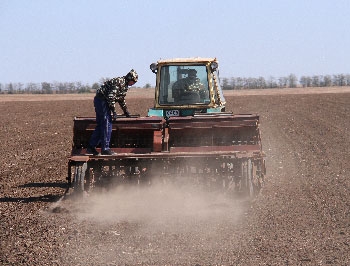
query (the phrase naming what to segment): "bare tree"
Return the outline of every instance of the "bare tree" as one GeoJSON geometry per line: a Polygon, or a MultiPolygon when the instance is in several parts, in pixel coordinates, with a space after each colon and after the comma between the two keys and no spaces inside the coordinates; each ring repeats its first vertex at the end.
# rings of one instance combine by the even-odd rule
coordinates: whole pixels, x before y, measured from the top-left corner
{"type": "Polygon", "coordinates": [[[327,87],[332,86],[332,79],[330,75],[327,75],[323,77],[323,86],[327,87]]]}
{"type": "Polygon", "coordinates": [[[231,77],[230,81],[230,85],[234,91],[236,88],[236,79],[233,77],[231,77]]]}
{"type": "Polygon", "coordinates": [[[320,85],[320,79],[318,75],[314,75],[312,78],[312,86],[315,87],[319,87],[320,85]]]}
{"type": "Polygon", "coordinates": [[[237,89],[239,89],[239,90],[243,88],[243,79],[241,77],[237,77],[239,78],[236,78],[237,89]]]}
{"type": "Polygon", "coordinates": [[[290,88],[294,88],[297,87],[297,79],[296,75],[292,74],[290,74],[287,79],[288,79],[288,85],[290,88]]]}
{"type": "Polygon", "coordinates": [[[43,94],[52,94],[53,92],[51,86],[51,84],[47,82],[42,82],[41,85],[42,86],[41,90],[43,94]]]}
{"type": "Polygon", "coordinates": [[[10,83],[8,84],[7,85],[5,88],[7,89],[8,94],[13,94],[14,92],[14,88],[12,83],[10,83]]]}
{"type": "Polygon", "coordinates": [[[278,79],[278,83],[280,88],[284,88],[287,87],[287,81],[288,81],[286,77],[281,77],[279,78],[278,79]]]}
{"type": "Polygon", "coordinates": [[[26,92],[31,93],[35,92],[35,91],[39,90],[38,85],[34,83],[28,83],[27,85],[26,83],[25,90],[26,92]]]}
{"type": "Polygon", "coordinates": [[[346,74],[348,75],[345,75],[346,85],[349,86],[350,84],[350,74],[346,74]]]}
{"type": "Polygon", "coordinates": [[[95,82],[92,86],[92,90],[95,91],[101,86],[99,84],[95,82]]]}
{"type": "Polygon", "coordinates": [[[223,89],[224,90],[228,90],[229,88],[228,83],[229,85],[228,80],[227,78],[223,78],[222,81],[222,85],[221,85],[223,89]]]}
{"type": "Polygon", "coordinates": [[[271,88],[276,88],[277,87],[277,83],[275,79],[275,77],[271,76],[270,76],[268,80],[268,87],[271,88]]]}
{"type": "Polygon", "coordinates": [[[266,81],[264,77],[259,77],[258,80],[258,88],[266,88],[267,86],[267,85],[266,81]]]}

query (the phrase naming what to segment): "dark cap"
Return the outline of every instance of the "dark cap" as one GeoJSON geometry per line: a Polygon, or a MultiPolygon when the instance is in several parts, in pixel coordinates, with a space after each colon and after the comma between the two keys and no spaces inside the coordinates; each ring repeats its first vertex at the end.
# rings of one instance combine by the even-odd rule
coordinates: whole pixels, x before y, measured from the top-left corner
{"type": "Polygon", "coordinates": [[[134,81],[136,83],[138,80],[138,76],[137,72],[133,69],[129,71],[125,77],[126,80],[129,81],[134,81]]]}

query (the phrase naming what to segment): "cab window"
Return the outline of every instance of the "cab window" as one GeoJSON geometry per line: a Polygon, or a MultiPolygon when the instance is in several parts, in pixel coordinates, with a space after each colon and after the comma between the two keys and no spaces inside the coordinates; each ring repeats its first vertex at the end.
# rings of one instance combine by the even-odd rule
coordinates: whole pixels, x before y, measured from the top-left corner
{"type": "Polygon", "coordinates": [[[159,104],[164,105],[165,104],[171,105],[194,104],[199,104],[208,103],[209,99],[209,90],[207,76],[207,70],[206,66],[202,65],[188,65],[184,66],[180,65],[172,65],[168,66],[162,66],[160,76],[161,78],[160,83],[159,100],[159,104]]]}

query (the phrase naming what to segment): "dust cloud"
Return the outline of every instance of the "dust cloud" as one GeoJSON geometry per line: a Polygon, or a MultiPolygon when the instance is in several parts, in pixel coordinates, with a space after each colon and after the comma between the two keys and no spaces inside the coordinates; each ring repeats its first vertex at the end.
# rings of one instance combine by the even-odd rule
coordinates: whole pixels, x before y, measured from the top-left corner
{"type": "Polygon", "coordinates": [[[241,215],[243,211],[241,206],[238,201],[221,193],[204,191],[191,186],[180,186],[172,184],[166,184],[161,183],[148,186],[121,186],[111,190],[92,194],[84,200],[84,211],[77,213],[79,218],[91,220],[102,223],[119,222],[138,223],[162,230],[178,228],[188,228],[196,224],[217,225],[228,221],[233,222],[237,220],[241,215]]]}

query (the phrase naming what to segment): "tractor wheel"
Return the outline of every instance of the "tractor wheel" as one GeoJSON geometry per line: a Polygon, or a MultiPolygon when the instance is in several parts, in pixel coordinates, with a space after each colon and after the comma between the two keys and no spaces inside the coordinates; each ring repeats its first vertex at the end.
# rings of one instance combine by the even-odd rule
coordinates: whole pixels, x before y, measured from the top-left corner
{"type": "Polygon", "coordinates": [[[73,184],[74,192],[79,194],[83,192],[84,190],[85,180],[85,176],[87,168],[87,163],[85,162],[77,162],[74,173],[74,179],[73,184]]]}

